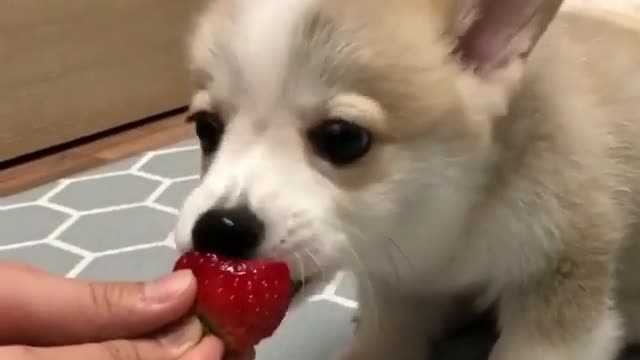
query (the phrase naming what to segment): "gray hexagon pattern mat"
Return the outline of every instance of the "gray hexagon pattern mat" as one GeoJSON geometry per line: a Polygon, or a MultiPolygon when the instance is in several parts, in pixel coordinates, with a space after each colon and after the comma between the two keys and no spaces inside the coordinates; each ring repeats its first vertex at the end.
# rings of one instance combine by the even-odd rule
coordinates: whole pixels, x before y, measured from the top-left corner
{"type": "MultiPolygon", "coordinates": [[[[59,275],[97,281],[120,280],[148,280],[162,275],[170,270],[178,255],[169,234],[183,200],[198,182],[199,150],[195,139],[150,152],[12,196],[0,199],[0,261],[17,261],[29,264],[59,275]]],[[[351,316],[356,305],[353,279],[347,274],[341,274],[324,289],[291,312],[275,336],[262,344],[258,350],[258,360],[330,360],[348,341],[352,333],[351,316]]],[[[485,360],[494,338],[489,324],[480,323],[441,343],[436,348],[435,360],[485,360]]],[[[624,360],[640,359],[630,354],[624,360]]]]}

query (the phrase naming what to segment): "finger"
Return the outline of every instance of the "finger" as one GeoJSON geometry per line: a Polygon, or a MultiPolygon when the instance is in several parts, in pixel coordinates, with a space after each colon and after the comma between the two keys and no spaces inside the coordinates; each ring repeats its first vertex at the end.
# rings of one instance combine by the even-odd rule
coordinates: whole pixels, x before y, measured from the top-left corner
{"type": "Polygon", "coordinates": [[[102,341],[117,338],[129,338],[142,336],[174,322],[183,317],[190,310],[195,298],[196,285],[192,273],[185,271],[174,273],[162,279],[146,284],[118,283],[89,283],[55,277],[26,267],[0,264],[0,312],[2,316],[0,323],[0,344],[59,345],[102,341]]]}
{"type": "Polygon", "coordinates": [[[192,349],[179,360],[222,360],[224,351],[222,343],[217,339],[213,337],[209,336],[203,339],[196,347],[192,349]]]}
{"type": "Polygon", "coordinates": [[[198,344],[202,336],[202,329],[199,322],[195,319],[191,319],[174,330],[160,338],[128,341],[122,340],[72,346],[42,348],[19,346],[0,348],[0,358],[16,360],[82,360],[86,359],[99,360],[179,360],[198,344]]]}

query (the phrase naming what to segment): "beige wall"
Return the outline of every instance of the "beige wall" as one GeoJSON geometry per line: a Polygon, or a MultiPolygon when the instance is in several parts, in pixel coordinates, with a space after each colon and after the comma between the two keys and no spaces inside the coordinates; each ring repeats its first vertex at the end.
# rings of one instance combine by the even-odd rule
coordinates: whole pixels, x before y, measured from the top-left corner
{"type": "MultiPolygon", "coordinates": [[[[94,133],[185,105],[188,97],[188,77],[185,71],[185,36],[193,14],[203,0],[109,0],[102,1],[80,0],[13,0],[0,2],[0,161],[94,133]]],[[[568,5],[596,5],[626,12],[640,12],[640,0],[567,0],[568,5]]]]}
{"type": "Polygon", "coordinates": [[[200,0],[112,0],[106,1],[72,0],[57,1],[41,0],[0,1],[0,161],[94,133],[185,105],[188,99],[188,77],[185,70],[186,34],[200,0]]]}

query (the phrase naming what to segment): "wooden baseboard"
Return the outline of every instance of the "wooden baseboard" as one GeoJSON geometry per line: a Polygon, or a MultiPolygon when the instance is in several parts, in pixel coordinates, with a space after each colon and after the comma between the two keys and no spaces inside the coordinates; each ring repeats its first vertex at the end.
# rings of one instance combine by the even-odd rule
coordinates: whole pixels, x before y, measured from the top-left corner
{"type": "Polygon", "coordinates": [[[193,133],[192,127],[184,121],[185,115],[184,108],[171,113],[147,119],[99,134],[7,161],[0,165],[0,196],[6,196],[32,188],[78,172],[83,171],[135,155],[142,152],[155,149],[192,137],[193,133]]]}

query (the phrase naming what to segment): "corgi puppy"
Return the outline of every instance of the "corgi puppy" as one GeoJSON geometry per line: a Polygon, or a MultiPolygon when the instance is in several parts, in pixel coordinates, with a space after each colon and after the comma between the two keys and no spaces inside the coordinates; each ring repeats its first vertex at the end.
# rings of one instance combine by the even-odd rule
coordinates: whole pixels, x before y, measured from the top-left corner
{"type": "Polygon", "coordinates": [[[311,282],[342,268],[352,271],[359,280],[360,324],[343,360],[427,360],[430,340],[482,310],[494,308],[501,335],[491,353],[490,360],[612,360],[625,342],[640,341],[640,30],[640,20],[619,21],[563,9],[560,0],[212,0],[199,18],[192,38],[191,63],[195,83],[190,116],[202,146],[202,182],[186,199],[175,229],[178,249],[214,252],[236,257],[268,257],[288,261],[296,279],[311,282]]]}

